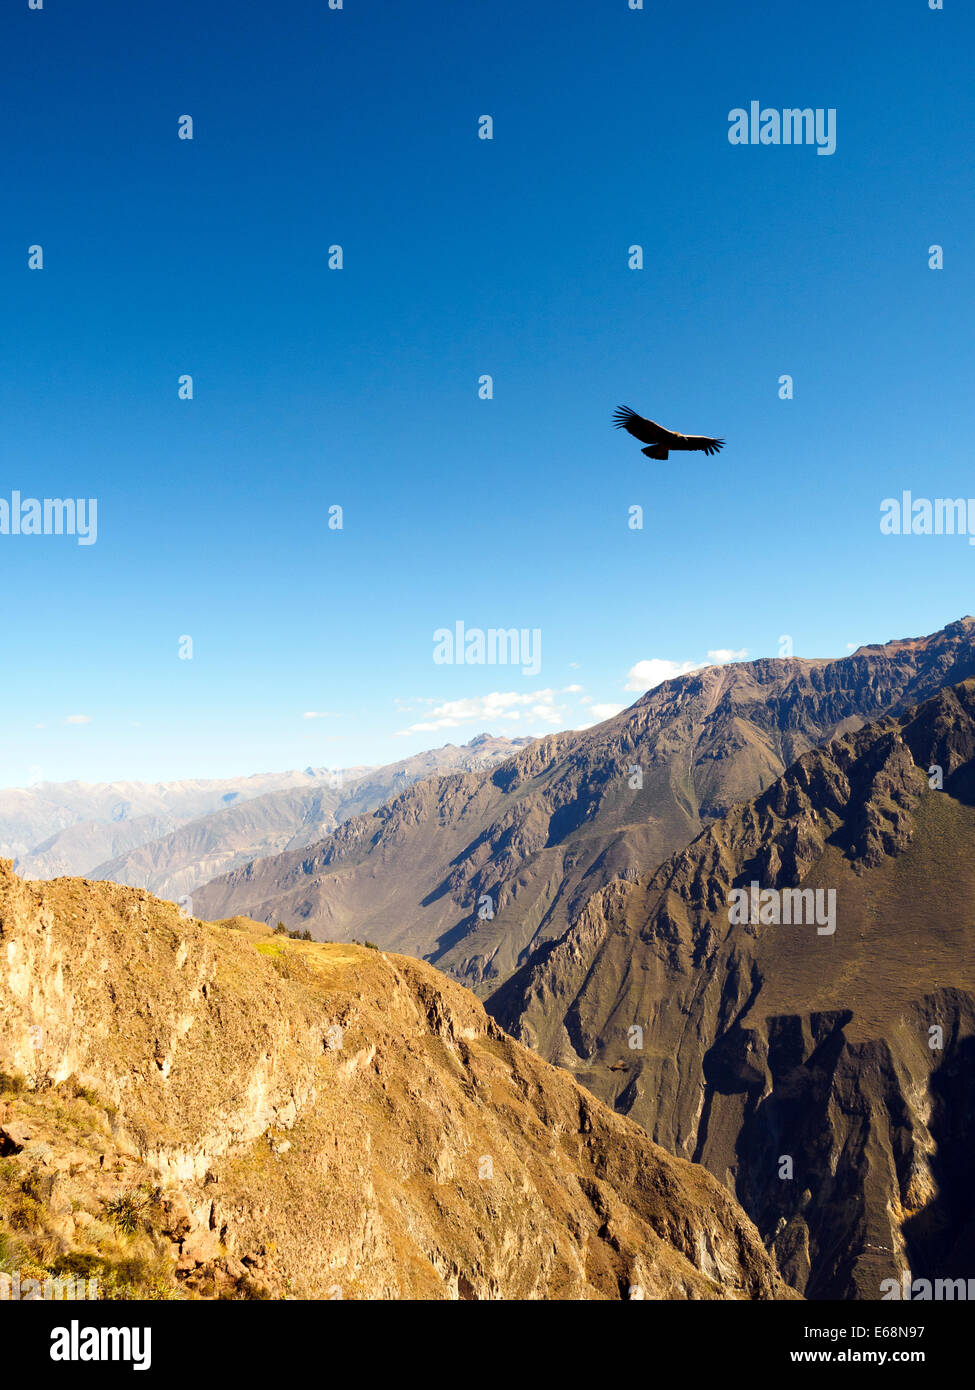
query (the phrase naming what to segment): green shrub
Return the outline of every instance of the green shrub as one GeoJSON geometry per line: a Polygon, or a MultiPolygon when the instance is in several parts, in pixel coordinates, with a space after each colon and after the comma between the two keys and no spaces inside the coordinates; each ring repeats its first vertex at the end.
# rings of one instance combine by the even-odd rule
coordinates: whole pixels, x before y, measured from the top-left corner
{"type": "Polygon", "coordinates": [[[40,1202],[30,1195],[23,1195],[14,1204],[10,1212],[10,1224],[16,1229],[27,1231],[34,1230],[41,1224],[44,1214],[44,1208],[40,1202]]]}
{"type": "Polygon", "coordinates": [[[8,1231],[0,1229],[0,1273],[11,1273],[20,1267],[23,1260],[22,1248],[19,1243],[8,1231]]]}
{"type": "Polygon", "coordinates": [[[120,1194],[116,1197],[103,1203],[106,1214],[120,1231],[130,1235],[135,1233],[143,1222],[150,1200],[142,1188],[120,1194]]]}
{"type": "Polygon", "coordinates": [[[77,1083],[73,1083],[73,1090],[75,1097],[83,1100],[93,1107],[98,1109],[102,1104],[101,1099],[97,1091],[92,1087],[77,1083]]]}

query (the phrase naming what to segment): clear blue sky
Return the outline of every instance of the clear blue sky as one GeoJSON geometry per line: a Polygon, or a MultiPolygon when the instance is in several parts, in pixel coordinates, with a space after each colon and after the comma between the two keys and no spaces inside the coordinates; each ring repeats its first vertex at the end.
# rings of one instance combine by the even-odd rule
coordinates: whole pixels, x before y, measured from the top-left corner
{"type": "Polygon", "coordinates": [[[96,6],[10,0],[0,20],[4,211],[1,227],[3,496],[98,497],[98,543],[86,548],[65,537],[0,536],[5,618],[0,706],[0,781],[211,776],[293,766],[378,762],[479,732],[540,733],[633,700],[626,675],[638,661],[697,662],[716,649],[774,656],[785,632],[799,655],[844,655],[851,644],[929,632],[975,608],[975,552],[962,537],[881,537],[878,506],[887,495],[972,496],[973,17],[959,0],[934,13],[925,0],[731,6],[711,0],[630,11],[625,0],[348,0],[339,12],[316,0],[258,6],[214,0],[100,0],[96,6]],[[455,623],[542,630],[542,671],[433,664],[433,630],[455,623]],[[769,107],[835,107],[837,150],[729,145],[728,112],[755,99],[769,107]],[[677,429],[725,436],[725,452],[650,463],[610,419],[620,401],[677,429]],[[479,714],[483,696],[536,693],[515,721],[479,714]],[[473,716],[460,726],[398,734],[460,699],[473,716]],[[195,400],[177,400],[179,374],[193,373],[195,400]],[[645,246],[645,270],[628,270],[627,247],[645,246]],[[330,244],[344,246],[345,269],[326,268],[330,244]],[[344,530],[327,529],[328,505],[344,507],[344,530]],[[495,118],[493,142],[476,138],[481,114],[495,118]],[[44,270],[26,268],[31,244],[44,245],[44,270]],[[480,374],[494,376],[494,400],[477,399],[480,374]],[[944,245],[945,269],[928,269],[930,244],[944,245]],[[194,117],[193,142],[176,138],[180,115],[194,117]],[[795,400],[777,398],[781,374],[794,376],[795,400]],[[644,530],[627,528],[629,505],[645,508],[644,530]],[[176,655],[182,634],[194,638],[193,660],[176,655]]]}

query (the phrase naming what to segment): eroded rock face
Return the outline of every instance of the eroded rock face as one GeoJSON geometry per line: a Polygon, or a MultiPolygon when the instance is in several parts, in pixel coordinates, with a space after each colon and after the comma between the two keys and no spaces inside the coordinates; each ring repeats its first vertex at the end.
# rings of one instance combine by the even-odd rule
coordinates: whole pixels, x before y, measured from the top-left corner
{"type": "Polygon", "coordinates": [[[144,892],[75,880],[25,884],[3,862],[0,869],[0,1133],[7,1157],[0,1178],[0,1226],[8,1259],[38,1271],[82,1270],[122,1293],[329,1298],[629,1298],[765,1298],[790,1296],[752,1225],[726,1190],[701,1167],[663,1153],[640,1129],[503,1033],[471,994],[422,963],[359,947],[291,941],[240,919],[216,926],[185,918],[144,892]]]}
{"type": "Polygon", "coordinates": [[[911,1269],[916,1277],[967,1277],[975,1254],[970,1184],[960,1177],[975,1131],[971,1073],[975,1012],[975,683],[967,682],[896,719],[886,719],[805,755],[761,796],[731,811],[653,874],[609,886],[594,896],[560,941],[545,948],[487,1002],[489,1010],[510,1030],[644,1126],[663,1147],[704,1163],[738,1195],[793,1284],[810,1296],[878,1298],[882,1280],[911,1269]],[[730,918],[731,893],[756,882],[764,889],[802,888],[835,893],[835,929],[730,918]]]}
{"type": "MultiPolygon", "coordinates": [[[[486,997],[539,948],[561,936],[594,892],[617,879],[651,871],[733,805],[768,788],[799,756],[828,739],[975,675],[975,620],[967,617],[931,637],[866,648],[836,661],[769,659],[708,668],[659,685],[621,714],[591,729],[540,738],[490,772],[424,781],[367,816],[357,816],[310,848],[260,860],[208,884],[194,900],[197,910],[216,917],[243,911],[262,920],[310,929],[318,939],[365,938],[430,960],[486,997]]],[[[868,825],[861,829],[878,854],[885,850],[868,825]]],[[[805,828],[797,827],[796,854],[803,852],[805,828]]]]}

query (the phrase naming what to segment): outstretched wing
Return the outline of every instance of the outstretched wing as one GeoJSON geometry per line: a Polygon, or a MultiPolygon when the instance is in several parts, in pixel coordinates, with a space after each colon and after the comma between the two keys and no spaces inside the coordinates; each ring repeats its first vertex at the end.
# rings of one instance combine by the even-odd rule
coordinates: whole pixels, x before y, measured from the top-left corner
{"type": "Polygon", "coordinates": [[[705,436],[685,436],[684,448],[692,451],[696,450],[703,451],[708,456],[721,450],[725,441],[721,439],[705,436]]]}
{"type": "Polygon", "coordinates": [[[673,438],[672,433],[654,422],[639,415],[628,407],[619,406],[614,413],[614,423],[616,427],[624,429],[640,441],[647,444],[662,444],[673,438]]]}

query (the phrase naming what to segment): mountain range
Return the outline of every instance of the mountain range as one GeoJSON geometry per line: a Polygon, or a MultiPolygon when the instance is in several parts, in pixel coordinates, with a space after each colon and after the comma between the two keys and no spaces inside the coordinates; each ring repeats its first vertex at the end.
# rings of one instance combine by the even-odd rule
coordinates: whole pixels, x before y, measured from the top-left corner
{"type": "MultiPolygon", "coordinates": [[[[352,783],[338,813],[310,788],[281,788],[212,814],[127,857],[125,872],[181,884],[223,854],[235,867],[193,891],[189,914],[106,883],[9,884],[13,903],[34,902],[41,924],[128,919],[142,926],[99,953],[94,925],[65,955],[59,979],[73,988],[159,929],[178,957],[234,941],[223,978],[254,988],[250,951],[267,960],[297,994],[265,993],[283,1022],[257,1012],[273,1061],[293,1078],[311,1056],[296,1017],[323,979],[341,989],[345,1005],[314,1003],[340,1021],[368,1019],[367,1033],[408,1060],[366,1094],[347,1092],[325,1127],[367,1155],[359,1169],[332,1167],[343,1192],[365,1183],[374,1211],[408,1213],[388,1239],[407,1243],[449,1209],[450,1229],[497,1230],[467,1185],[460,1208],[440,1194],[417,1215],[423,1184],[387,1199],[369,1146],[393,1115],[414,1117],[430,1094],[447,1129],[496,1135],[496,1115],[475,1122],[457,1105],[490,1102],[546,1152],[569,1203],[558,1202],[532,1166],[526,1201],[549,1209],[551,1231],[503,1206],[523,1261],[537,1239],[562,1253],[534,1284],[496,1251],[433,1260],[445,1284],[410,1283],[391,1260],[357,1296],[620,1297],[626,1278],[657,1296],[778,1297],[787,1289],[812,1299],[877,1299],[887,1280],[966,1278],[975,1252],[975,1218],[967,1159],[975,1133],[975,619],[966,617],[925,638],[895,640],[836,659],[771,659],[705,668],[663,683],[602,725],[510,746],[485,738],[437,753],[406,787],[391,784],[390,768],[352,783]],[[637,1254],[647,1216],[624,1155],[637,1134],[660,1147],[638,1161],[660,1176],[661,1151],[687,1166],[659,1183],[682,1205],[703,1170],[733,1206],[703,1219],[722,1262],[695,1264],[717,1287],[702,1284],[669,1252],[659,1254],[657,1284],[637,1254]],[[589,1182],[567,1119],[591,1095],[600,1102],[597,1169],[624,1207],[594,1232],[575,1194],[589,1182]],[[242,863],[244,841],[266,843],[288,830],[292,847],[242,863]],[[724,1274],[729,1221],[747,1258],[724,1274]],[[354,1137],[345,1107],[356,1104],[368,1118],[354,1137]],[[756,1263],[750,1226],[753,1222],[771,1265],[756,1263]],[[260,810],[274,800],[283,825],[260,810]]],[[[165,1073],[201,1013],[163,973],[159,1006],[132,1004],[132,1083],[111,1074],[108,1041],[95,1069],[65,1022],[56,1086],[87,1069],[134,1118],[136,1159],[148,1170],[199,1174],[189,1135],[252,1132],[221,1096],[265,1095],[269,1082],[234,1070],[250,1044],[233,1036],[236,1003],[218,1012],[210,1036],[219,1083],[201,1111],[188,1106],[180,1152],[153,1169],[159,1113],[143,1114],[134,1091],[155,1078],[145,1054],[165,1073]]],[[[209,1258],[176,1274],[204,1289],[265,1287],[211,1250],[209,1258]]],[[[428,1172],[457,1174],[439,1130],[424,1117],[422,1138],[403,1139],[428,1172]]],[[[392,1139],[378,1162],[385,1173],[414,1173],[392,1139]]],[[[272,1290],[299,1276],[289,1260],[261,1269],[272,1290]]],[[[331,1141],[322,1130],[301,1156],[310,1173],[331,1141]]],[[[14,943],[9,980],[22,993],[30,974],[14,943]]],[[[257,1199],[233,1168],[234,1211],[257,1199]]],[[[110,983],[116,1010],[139,970],[110,983]]],[[[181,1242],[157,1212],[154,1239],[181,1242]]],[[[356,1066],[367,1076],[377,1053],[366,1046],[356,1066]]],[[[271,1248],[259,1221],[249,1247],[271,1248]]],[[[198,1216],[206,1207],[195,1187],[186,1200],[198,1216]]],[[[691,1258],[665,1220],[669,1245],[691,1258]]]]}
{"type": "Polygon", "coordinates": [[[483,733],[464,746],[446,745],[382,767],[333,770],[318,768],[221,780],[156,783],[42,783],[32,787],[0,791],[0,852],[13,857],[18,872],[29,878],[81,875],[148,888],[165,897],[180,898],[213,876],[252,859],[317,841],[352,814],[368,811],[417,780],[450,769],[471,771],[487,767],[522,747],[529,739],[503,740],[483,733]]]}
{"type": "Polygon", "coordinates": [[[486,998],[545,942],[561,936],[592,894],[613,881],[653,869],[735,803],[763,791],[801,754],[833,737],[975,674],[975,619],[965,618],[928,638],[870,646],[836,660],[768,659],[707,668],[660,684],[622,713],[590,729],[541,737],[489,770],[457,776],[426,778],[367,815],[353,816],[319,843],[259,860],[215,879],[194,896],[197,911],[214,918],[239,913],[309,931],[318,939],[365,938],[430,961],[486,998]]]}
{"type": "Polygon", "coordinates": [[[966,618],[931,636],[863,648],[837,661],[766,661],[711,668],[667,682],[594,730],[542,739],[481,775],[423,781],[368,816],[351,819],[312,850],[258,862],[210,884],[198,895],[210,916],[243,911],[329,935],[358,934],[426,958],[472,983],[503,1027],[644,1128],[665,1149],[707,1166],[742,1202],[791,1285],[811,1298],[877,1298],[887,1278],[964,1275],[975,1249],[972,1205],[963,1173],[975,1115],[970,1079],[975,1037],[975,718],[975,620],[966,618]],[[831,911],[799,926],[732,917],[733,898],[800,889],[831,911]]]}

